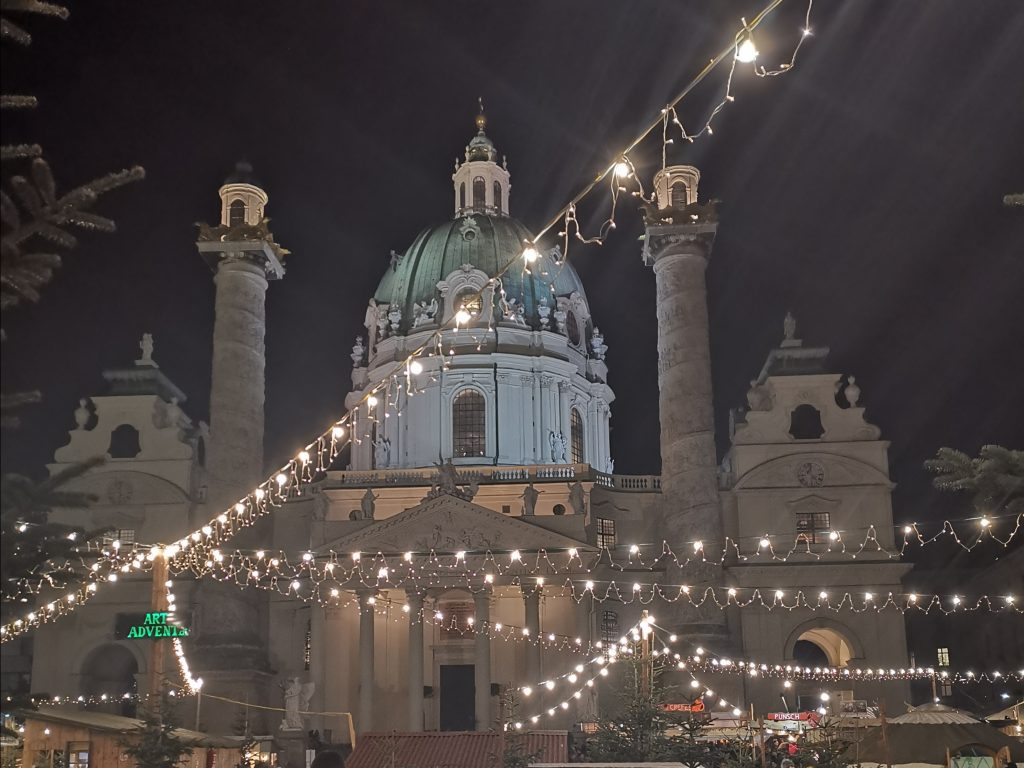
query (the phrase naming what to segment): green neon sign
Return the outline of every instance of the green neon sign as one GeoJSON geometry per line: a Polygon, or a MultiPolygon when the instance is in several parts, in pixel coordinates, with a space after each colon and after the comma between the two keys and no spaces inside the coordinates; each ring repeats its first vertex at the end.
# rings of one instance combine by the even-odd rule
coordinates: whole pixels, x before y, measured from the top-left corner
{"type": "Polygon", "coordinates": [[[127,638],[165,638],[186,637],[190,634],[188,629],[175,624],[169,624],[167,620],[169,614],[165,612],[150,612],[145,614],[142,624],[132,625],[129,629],[127,638]]]}

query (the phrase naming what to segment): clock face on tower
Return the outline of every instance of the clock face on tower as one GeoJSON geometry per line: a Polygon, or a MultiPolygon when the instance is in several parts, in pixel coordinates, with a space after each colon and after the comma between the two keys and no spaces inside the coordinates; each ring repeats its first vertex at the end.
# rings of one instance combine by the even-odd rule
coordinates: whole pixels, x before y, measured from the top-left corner
{"type": "Polygon", "coordinates": [[[816,462],[804,462],[798,468],[796,474],[797,479],[800,484],[806,487],[815,487],[823,485],[825,475],[823,466],[816,462]]]}

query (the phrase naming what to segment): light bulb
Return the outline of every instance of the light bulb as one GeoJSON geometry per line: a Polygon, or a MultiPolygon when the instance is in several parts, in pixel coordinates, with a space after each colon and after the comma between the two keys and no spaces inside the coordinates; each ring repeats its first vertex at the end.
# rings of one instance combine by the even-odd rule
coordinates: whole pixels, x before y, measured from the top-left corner
{"type": "Polygon", "coordinates": [[[758,51],[751,37],[748,34],[738,46],[737,45],[735,56],[737,60],[743,63],[751,63],[755,61],[758,55],[758,51]]]}
{"type": "Polygon", "coordinates": [[[770,546],[770,540],[766,537],[761,538],[759,544],[760,548],[765,549],[770,546]]]}
{"type": "Polygon", "coordinates": [[[540,258],[540,253],[533,245],[528,245],[523,251],[522,255],[524,260],[530,265],[540,258]]]}
{"type": "Polygon", "coordinates": [[[463,325],[469,322],[471,318],[471,316],[469,312],[463,308],[461,308],[455,313],[455,318],[457,325],[463,325]]]}
{"type": "Polygon", "coordinates": [[[409,365],[409,370],[412,375],[420,375],[423,371],[423,367],[421,363],[416,360],[412,360],[409,365]]]}
{"type": "Polygon", "coordinates": [[[369,408],[375,408],[378,404],[378,398],[374,395],[371,394],[367,399],[367,404],[369,408]]]}
{"type": "Polygon", "coordinates": [[[615,176],[621,179],[630,176],[630,165],[624,161],[619,161],[614,166],[614,172],[615,176]]]}
{"type": "Polygon", "coordinates": [[[344,429],[340,426],[334,426],[332,429],[332,438],[335,440],[341,439],[344,435],[344,429]]]}

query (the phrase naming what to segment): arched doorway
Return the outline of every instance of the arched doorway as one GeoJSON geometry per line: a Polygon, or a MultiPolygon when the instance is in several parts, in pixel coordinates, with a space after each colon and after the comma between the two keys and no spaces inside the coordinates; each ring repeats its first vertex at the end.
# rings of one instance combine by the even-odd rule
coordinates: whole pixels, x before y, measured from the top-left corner
{"type": "Polygon", "coordinates": [[[134,696],[137,692],[136,676],[139,671],[138,663],[132,651],[120,644],[108,643],[98,647],[89,654],[81,666],[82,673],[80,686],[82,695],[98,699],[105,696],[111,703],[107,705],[98,705],[109,711],[127,715],[134,715],[136,709],[134,696]],[[125,700],[124,694],[128,694],[133,698],[125,700]]]}
{"type": "Polygon", "coordinates": [[[834,667],[846,667],[852,659],[863,658],[863,651],[859,640],[849,627],[835,620],[824,618],[816,618],[797,626],[790,634],[785,647],[785,658],[805,667],[825,666],[834,667]]]}

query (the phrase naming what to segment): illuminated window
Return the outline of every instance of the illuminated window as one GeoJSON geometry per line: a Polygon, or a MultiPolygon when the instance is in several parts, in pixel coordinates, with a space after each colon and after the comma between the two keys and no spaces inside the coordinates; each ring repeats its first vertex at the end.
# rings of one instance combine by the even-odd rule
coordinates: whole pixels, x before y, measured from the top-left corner
{"type": "Polygon", "coordinates": [[[494,181],[493,185],[494,207],[499,213],[502,209],[502,191],[499,181],[494,181]]]}
{"type": "Polygon", "coordinates": [[[136,544],[136,533],[135,529],[112,529],[103,534],[102,539],[103,544],[109,546],[115,541],[119,541],[122,546],[130,546],[136,544]]]}
{"type": "Polygon", "coordinates": [[[486,206],[485,198],[486,184],[484,178],[478,176],[473,179],[473,208],[482,209],[486,206]]]}
{"type": "Polygon", "coordinates": [[[453,452],[454,457],[473,457],[484,456],[486,451],[486,403],[482,394],[475,389],[463,389],[455,398],[452,404],[452,418],[453,452]]]}
{"type": "Polygon", "coordinates": [[[585,462],[584,433],[584,428],[582,416],[576,408],[571,410],[570,429],[571,457],[572,463],[579,464],[585,462]]]}
{"type": "Polygon", "coordinates": [[[822,543],[828,543],[831,531],[830,516],[829,512],[798,512],[796,516],[796,528],[799,540],[805,542],[813,544],[822,543]]]}
{"type": "Polygon", "coordinates": [[[945,647],[941,647],[937,649],[937,664],[941,667],[948,667],[950,664],[949,649],[945,647]]]}
{"type": "Polygon", "coordinates": [[[938,689],[940,697],[951,697],[953,692],[952,687],[952,682],[949,678],[944,678],[939,681],[938,689]]]}
{"type": "Polygon", "coordinates": [[[597,544],[599,548],[612,549],[616,546],[616,538],[615,521],[610,519],[602,518],[597,518],[597,544]]]}
{"type": "Polygon", "coordinates": [[[67,768],[88,768],[90,761],[90,744],[87,740],[80,742],[69,742],[67,752],[67,768]]]}
{"type": "Polygon", "coordinates": [[[239,199],[237,199],[229,205],[229,213],[228,224],[233,227],[245,223],[245,217],[246,209],[244,201],[239,199]]]}
{"type": "Polygon", "coordinates": [[[620,636],[619,629],[619,622],[617,612],[610,610],[603,610],[601,617],[601,639],[604,644],[613,644],[618,642],[620,636]]]}
{"type": "Polygon", "coordinates": [[[309,672],[311,665],[311,655],[312,631],[311,620],[307,620],[307,624],[304,641],[303,656],[304,670],[309,672]]]}

